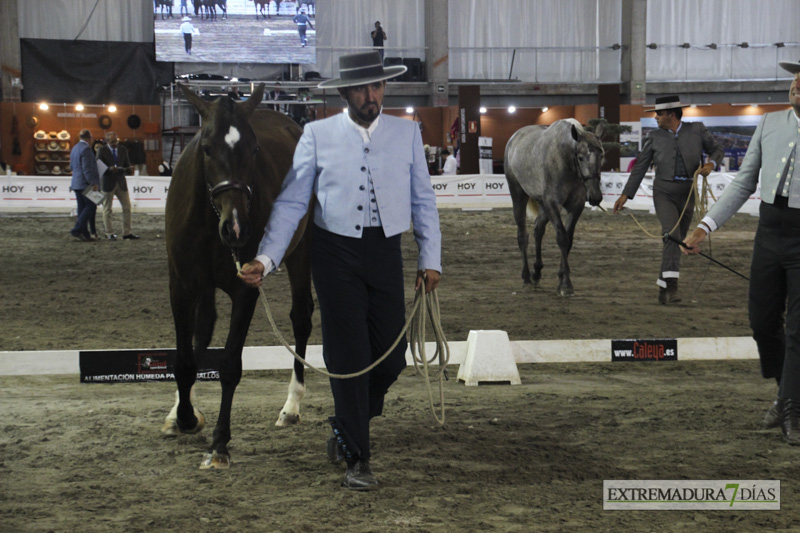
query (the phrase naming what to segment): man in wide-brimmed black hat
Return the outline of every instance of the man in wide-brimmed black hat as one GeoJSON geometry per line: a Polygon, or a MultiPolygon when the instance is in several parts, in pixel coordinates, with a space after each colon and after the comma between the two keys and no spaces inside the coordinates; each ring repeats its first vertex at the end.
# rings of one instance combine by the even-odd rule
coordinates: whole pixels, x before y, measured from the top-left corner
{"type": "MultiPolygon", "coordinates": [[[[649,110],[656,113],[658,128],[649,132],[621,195],[614,205],[614,213],[619,212],[630,197],[634,197],[650,165],[655,163],[655,178],[653,184],[653,202],[661,227],[661,234],[669,233],[673,237],[682,241],[690,227],[694,209],[693,178],[696,171],[704,177],[720,165],[725,153],[701,122],[682,122],[682,109],[690,104],[682,104],[679,97],[674,95],[656,98],[654,107],[649,110]],[[708,162],[703,164],[703,151],[708,156],[708,162]]],[[[658,301],[662,304],[673,304],[681,301],[678,290],[681,250],[673,240],[665,239],[663,244],[661,268],[657,282],[659,288],[658,301]]]]}
{"type": "Polygon", "coordinates": [[[750,324],[758,349],[763,378],[776,378],[779,386],[778,395],[762,421],[765,428],[781,428],[787,443],[800,446],[800,297],[800,170],[798,164],[800,133],[800,62],[783,61],[779,65],[794,76],[788,93],[791,109],[764,114],[750,142],[743,162],[735,178],[686,241],[690,254],[699,253],[699,246],[707,234],[722,226],[756,190],[761,180],[759,218],[754,244],[750,275],[750,285],[748,303],[750,324]]]}
{"type": "MultiPolygon", "coordinates": [[[[437,287],[441,270],[441,239],[438,214],[419,128],[415,122],[381,114],[386,80],[404,73],[406,66],[384,67],[378,51],[342,56],[339,61],[340,77],[320,83],[320,87],[337,88],[347,105],[347,112],[307,124],[295,151],[292,168],[275,203],[256,258],[242,268],[241,278],[251,286],[260,286],[262,277],[279,265],[311,200],[315,196],[312,247],[312,273],[320,307],[325,363],[330,372],[341,374],[361,371],[382,356],[400,335],[405,322],[404,284],[400,238],[412,222],[419,253],[416,286],[429,292],[437,287]]],[[[404,337],[386,359],[367,374],[351,379],[330,379],[335,408],[327,450],[330,462],[346,461],[347,469],[342,486],[355,490],[371,490],[378,484],[370,469],[370,419],[383,413],[383,397],[405,366],[406,341],[404,337]]]]}

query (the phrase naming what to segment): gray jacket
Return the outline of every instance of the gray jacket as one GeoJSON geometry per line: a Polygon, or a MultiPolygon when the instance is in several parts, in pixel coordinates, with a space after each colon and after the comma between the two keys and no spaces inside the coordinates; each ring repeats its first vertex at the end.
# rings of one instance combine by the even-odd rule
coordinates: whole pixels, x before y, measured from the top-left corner
{"type": "MultiPolygon", "coordinates": [[[[745,157],[735,179],[729,184],[720,198],[708,211],[707,216],[719,227],[732,217],[749,197],[756,191],[760,174],[761,178],[761,200],[770,204],[774,203],[778,184],[794,147],[800,140],[800,125],[793,109],[765,114],[760,121],[748,147],[745,157]]],[[[795,177],[790,184],[788,206],[794,208],[800,208],[800,180],[796,171],[795,177]]]]}
{"type": "Polygon", "coordinates": [[[702,153],[704,152],[719,166],[724,155],[723,149],[719,146],[703,124],[699,122],[682,122],[678,132],[677,136],[670,131],[659,128],[649,132],[624,189],[623,194],[629,198],[634,197],[651,163],[655,163],[655,179],[660,180],[672,181],[676,175],[675,166],[677,152],[679,148],[689,178],[702,163],[702,153]]]}

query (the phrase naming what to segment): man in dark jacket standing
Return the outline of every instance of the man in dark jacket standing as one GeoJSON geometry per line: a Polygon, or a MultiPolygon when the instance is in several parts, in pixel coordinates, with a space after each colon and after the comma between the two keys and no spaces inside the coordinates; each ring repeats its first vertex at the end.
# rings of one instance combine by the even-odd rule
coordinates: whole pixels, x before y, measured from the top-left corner
{"type": "Polygon", "coordinates": [[[103,207],[103,216],[106,238],[110,240],[117,240],[117,235],[113,233],[112,215],[113,197],[117,197],[122,207],[123,221],[123,239],[139,239],[131,231],[131,205],[127,185],[126,176],[132,169],[127,149],[120,144],[116,132],[107,132],[106,137],[106,144],[98,150],[97,159],[103,162],[107,168],[101,179],[102,192],[105,196],[103,207]]]}
{"type": "MultiPolygon", "coordinates": [[[[655,178],[653,184],[653,202],[662,232],[682,241],[686,236],[692,221],[695,200],[692,191],[694,185],[693,176],[698,167],[701,175],[706,176],[721,163],[724,152],[701,122],[682,122],[682,108],[689,106],[681,103],[678,96],[657,97],[654,110],[659,128],[649,132],[621,196],[614,204],[614,213],[619,212],[630,197],[634,197],[651,163],[655,163],[655,178]],[[703,164],[703,151],[707,154],[710,162],[703,164]]],[[[657,283],[659,287],[658,301],[662,304],[679,303],[678,283],[681,252],[679,245],[666,239],[663,244],[661,270],[657,283]]]]}

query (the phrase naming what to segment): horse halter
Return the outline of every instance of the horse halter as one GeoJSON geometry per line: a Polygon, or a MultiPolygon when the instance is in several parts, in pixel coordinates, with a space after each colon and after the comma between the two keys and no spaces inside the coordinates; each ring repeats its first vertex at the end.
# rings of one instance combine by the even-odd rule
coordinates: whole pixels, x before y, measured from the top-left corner
{"type": "Polygon", "coordinates": [[[215,197],[223,192],[229,190],[237,190],[246,194],[248,201],[248,209],[252,200],[252,192],[249,186],[237,181],[229,180],[225,180],[212,187],[210,183],[207,183],[207,187],[209,192],[209,197],[212,208],[219,219],[222,217],[214,201],[215,197]]]}

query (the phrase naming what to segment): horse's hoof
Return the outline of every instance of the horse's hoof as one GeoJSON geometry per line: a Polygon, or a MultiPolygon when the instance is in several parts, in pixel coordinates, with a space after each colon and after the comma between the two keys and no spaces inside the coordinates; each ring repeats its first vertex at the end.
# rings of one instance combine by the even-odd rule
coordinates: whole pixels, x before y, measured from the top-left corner
{"type": "Polygon", "coordinates": [[[559,296],[564,297],[570,297],[574,295],[574,291],[571,287],[567,287],[565,288],[559,288],[558,292],[559,296]]]}
{"type": "Polygon", "coordinates": [[[181,434],[195,434],[200,432],[205,426],[205,418],[202,412],[195,408],[194,409],[194,413],[197,419],[197,423],[194,428],[185,429],[181,429],[177,423],[177,419],[166,419],[161,429],[163,436],[168,437],[176,437],[181,434]]]}
{"type": "Polygon", "coordinates": [[[230,468],[230,456],[226,453],[221,454],[216,451],[204,454],[203,459],[199,468],[202,470],[226,470],[230,468]]]}
{"type": "Polygon", "coordinates": [[[296,413],[288,413],[282,412],[274,425],[281,427],[294,426],[300,424],[300,415],[296,413]]]}

